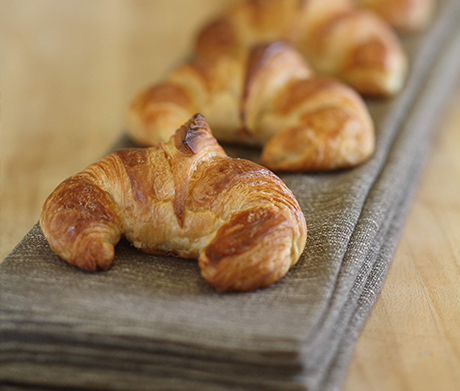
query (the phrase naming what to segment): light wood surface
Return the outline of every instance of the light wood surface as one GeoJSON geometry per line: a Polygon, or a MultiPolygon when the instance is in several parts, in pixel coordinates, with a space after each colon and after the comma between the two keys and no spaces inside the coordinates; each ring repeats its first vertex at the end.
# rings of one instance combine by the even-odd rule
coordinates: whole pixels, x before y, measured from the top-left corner
{"type": "MultiPolygon", "coordinates": [[[[40,207],[48,194],[64,179],[80,170],[103,155],[123,132],[126,107],[133,95],[148,83],[158,78],[186,55],[195,29],[223,3],[210,0],[169,0],[155,1],[121,0],[4,0],[0,3],[1,69],[1,207],[0,212],[1,260],[7,255],[38,219],[40,207]]],[[[433,140],[433,147],[385,285],[359,339],[344,388],[348,391],[373,390],[390,391],[397,390],[460,390],[460,152],[460,84],[456,85],[454,96],[446,108],[433,140]]]]}

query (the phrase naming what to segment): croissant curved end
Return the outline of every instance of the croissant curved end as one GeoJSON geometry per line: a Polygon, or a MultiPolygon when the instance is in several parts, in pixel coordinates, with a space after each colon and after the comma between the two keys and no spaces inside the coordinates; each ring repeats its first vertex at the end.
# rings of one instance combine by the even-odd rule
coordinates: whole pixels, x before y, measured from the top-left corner
{"type": "Polygon", "coordinates": [[[287,216],[274,208],[267,205],[267,207],[247,210],[237,213],[226,223],[219,228],[216,235],[208,246],[204,247],[199,258],[199,264],[203,278],[220,291],[227,291],[231,290],[246,291],[267,287],[284,276],[292,265],[296,263],[305,244],[306,231],[300,230],[296,236],[296,228],[292,223],[292,216],[287,216]]]}
{"type": "Polygon", "coordinates": [[[48,241],[52,250],[58,254],[69,263],[87,271],[106,270],[110,268],[113,262],[115,253],[114,246],[119,240],[120,236],[115,229],[105,235],[98,233],[99,227],[93,226],[87,233],[80,232],[79,235],[69,240],[68,237],[73,235],[68,233],[74,230],[75,226],[70,224],[66,227],[58,227],[46,218],[46,208],[40,220],[40,226],[48,241]]]}

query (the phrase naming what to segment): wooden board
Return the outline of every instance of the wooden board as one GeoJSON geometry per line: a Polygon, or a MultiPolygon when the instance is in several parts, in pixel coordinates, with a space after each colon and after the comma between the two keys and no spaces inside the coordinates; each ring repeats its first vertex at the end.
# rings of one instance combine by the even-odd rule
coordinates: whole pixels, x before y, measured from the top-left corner
{"type": "MultiPolygon", "coordinates": [[[[158,78],[184,57],[197,27],[223,3],[210,0],[182,1],[99,0],[95,1],[67,0],[3,0],[0,5],[2,121],[1,144],[1,160],[0,259],[4,258],[38,219],[41,206],[48,194],[63,180],[99,158],[123,132],[127,103],[137,91],[158,78]]],[[[433,148],[385,285],[377,303],[360,337],[344,388],[348,391],[371,390],[458,390],[460,383],[460,152],[460,84],[434,136],[433,148]]]]}

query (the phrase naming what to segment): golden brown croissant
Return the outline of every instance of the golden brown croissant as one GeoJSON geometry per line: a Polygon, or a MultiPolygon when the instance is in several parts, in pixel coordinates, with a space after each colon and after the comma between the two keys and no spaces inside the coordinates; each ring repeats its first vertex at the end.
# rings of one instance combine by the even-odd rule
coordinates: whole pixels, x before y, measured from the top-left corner
{"type": "Polygon", "coordinates": [[[377,96],[391,95],[399,91],[403,84],[407,65],[407,60],[398,39],[391,29],[381,18],[369,11],[357,8],[354,0],[242,0],[229,7],[224,15],[213,21],[200,32],[196,45],[196,52],[201,56],[211,56],[236,53],[242,49],[261,42],[271,42],[281,40],[290,41],[306,56],[317,72],[339,78],[353,87],[362,94],[377,96]]]}
{"type": "Polygon", "coordinates": [[[372,10],[378,14],[392,26],[399,30],[416,31],[423,29],[428,23],[433,15],[435,3],[434,0],[358,0],[359,4],[372,10]]]}
{"type": "Polygon", "coordinates": [[[174,70],[165,81],[150,88],[138,95],[131,104],[129,115],[129,128],[132,138],[141,145],[151,146],[168,140],[178,126],[197,112],[203,113],[208,120],[217,140],[264,146],[260,163],[273,170],[298,171],[328,170],[353,166],[365,161],[374,151],[374,135],[373,124],[364,103],[359,95],[350,88],[334,80],[314,75],[302,56],[289,44],[278,42],[259,45],[236,56],[222,56],[211,58],[198,57],[174,70]]]}
{"type": "Polygon", "coordinates": [[[152,148],[135,148],[116,151],[62,183],[46,200],[41,213],[41,227],[52,249],[68,262],[88,271],[109,268],[114,258],[114,246],[123,235],[136,247],[147,253],[169,254],[186,258],[197,258],[203,279],[220,291],[229,290],[245,291],[268,286],[285,275],[290,267],[297,262],[305,246],[307,230],[304,216],[292,193],[277,176],[261,166],[246,160],[229,158],[214,138],[203,116],[198,114],[176,132],[169,142],[152,148]]]}

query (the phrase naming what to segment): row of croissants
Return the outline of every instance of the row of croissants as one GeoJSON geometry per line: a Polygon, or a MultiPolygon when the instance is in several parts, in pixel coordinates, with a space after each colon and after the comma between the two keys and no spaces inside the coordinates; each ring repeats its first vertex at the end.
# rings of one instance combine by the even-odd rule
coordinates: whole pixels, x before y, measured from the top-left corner
{"type": "Polygon", "coordinates": [[[398,93],[403,86],[408,67],[407,59],[398,37],[393,29],[417,31],[426,26],[433,12],[433,0],[241,0],[233,2],[220,16],[199,31],[191,59],[175,69],[164,79],[135,97],[128,111],[129,134],[142,147],[118,150],[61,183],[44,203],[40,218],[40,226],[51,248],[64,260],[86,271],[108,270],[114,261],[116,245],[122,236],[143,252],[197,259],[202,278],[219,291],[246,291],[266,287],[283,277],[302,255],[306,244],[307,228],[304,214],[294,195],[273,171],[309,172],[348,168],[363,163],[373,154],[375,142],[374,125],[362,96],[388,97],[398,93]],[[229,158],[216,140],[261,147],[260,165],[246,160],[229,158]]]}

